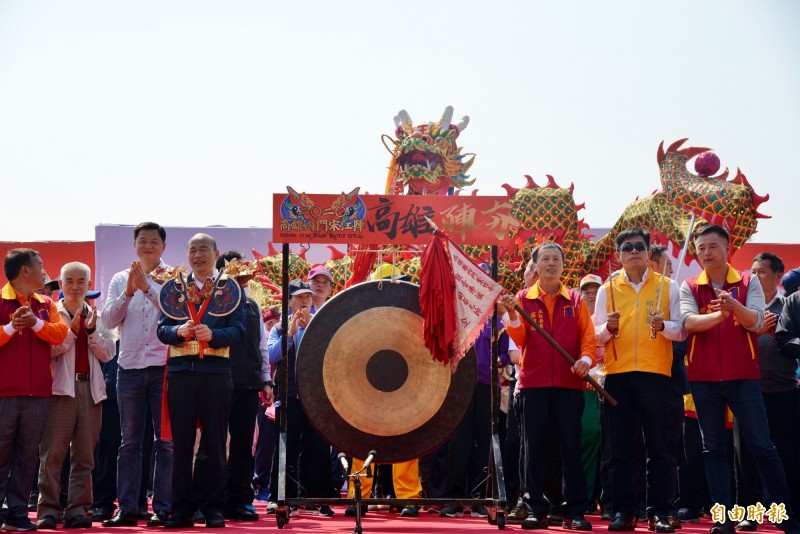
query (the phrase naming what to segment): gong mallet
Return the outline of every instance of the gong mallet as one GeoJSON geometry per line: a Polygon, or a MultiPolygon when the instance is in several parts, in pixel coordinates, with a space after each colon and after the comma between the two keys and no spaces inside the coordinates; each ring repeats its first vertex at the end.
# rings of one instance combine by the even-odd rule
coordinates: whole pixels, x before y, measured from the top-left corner
{"type": "MultiPolygon", "coordinates": [[[[613,284],[613,273],[611,269],[611,264],[609,261],[609,274],[608,278],[609,288],[609,293],[613,312],[617,312],[615,301],[614,291],[613,284]]],[[[613,353],[613,358],[615,362],[618,359],[616,346],[615,343],[615,339],[619,337],[619,328],[612,332],[611,343],[613,353]]]]}
{"type": "MultiPolygon", "coordinates": [[[[573,367],[577,361],[571,356],[517,303],[514,307],[518,314],[540,334],[573,367]]],[[[594,388],[595,388],[612,407],[617,405],[617,401],[593,378],[588,374],[583,378],[594,388]]]]}

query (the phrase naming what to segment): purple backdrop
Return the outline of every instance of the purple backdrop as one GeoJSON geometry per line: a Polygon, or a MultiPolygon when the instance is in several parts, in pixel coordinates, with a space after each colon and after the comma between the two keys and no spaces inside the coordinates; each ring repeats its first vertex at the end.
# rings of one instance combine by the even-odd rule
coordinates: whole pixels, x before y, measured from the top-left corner
{"type": "MultiPolygon", "coordinates": [[[[188,240],[198,232],[208,233],[216,239],[218,248],[222,252],[232,249],[238,250],[249,259],[253,258],[251,250],[255,248],[260,253],[267,254],[268,248],[267,244],[272,238],[272,230],[268,228],[193,227],[166,227],[167,237],[167,245],[162,259],[168,264],[174,266],[188,263],[186,252],[188,240]]],[[[121,225],[100,225],[95,227],[95,287],[103,292],[97,303],[98,308],[102,308],[111,279],[114,274],[127,268],[135,257],[133,242],[133,226],[121,225]]],[[[330,254],[325,245],[313,245],[306,254],[306,259],[313,264],[328,261],[330,254]]],[[[293,244],[290,249],[295,252],[301,249],[299,245],[293,244]]],[[[337,245],[339,249],[345,251],[346,245],[337,245]]],[[[274,246],[280,250],[280,244],[274,246]]]]}

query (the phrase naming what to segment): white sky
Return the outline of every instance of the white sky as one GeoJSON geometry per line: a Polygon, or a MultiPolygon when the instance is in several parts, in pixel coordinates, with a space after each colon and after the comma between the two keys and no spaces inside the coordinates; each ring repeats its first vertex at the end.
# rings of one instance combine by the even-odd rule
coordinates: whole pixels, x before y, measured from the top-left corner
{"type": "Polygon", "coordinates": [[[690,137],[688,145],[714,147],[725,166],[741,168],[759,193],[773,197],[760,210],[774,217],[761,223],[755,241],[799,242],[800,214],[797,203],[800,115],[800,3],[793,1],[591,1],[583,2],[279,1],[64,1],[0,0],[0,240],[93,240],[95,224],[154,220],[169,226],[271,226],[271,196],[288,185],[305,192],[336,193],[361,185],[362,192],[382,193],[389,159],[379,135],[393,133],[392,117],[404,107],[415,121],[438,120],[446,104],[454,105],[456,118],[468,113],[472,122],[459,138],[464,150],[478,154],[471,173],[481,194],[502,195],[501,183],[521,186],[527,173],[542,183],[550,173],[563,185],[575,182],[575,199],[586,202],[585,220],[594,227],[610,227],[628,203],[659,188],[656,152],[659,141],[690,137]],[[51,200],[49,215],[38,206],[51,200]]]}

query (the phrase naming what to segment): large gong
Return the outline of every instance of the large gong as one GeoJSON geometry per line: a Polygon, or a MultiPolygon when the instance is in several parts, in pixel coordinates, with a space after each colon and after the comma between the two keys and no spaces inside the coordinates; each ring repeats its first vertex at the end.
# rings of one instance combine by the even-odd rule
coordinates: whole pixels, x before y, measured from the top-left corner
{"type": "Polygon", "coordinates": [[[296,378],[300,400],[309,421],[321,436],[336,448],[362,460],[372,450],[377,451],[379,461],[391,463],[417,458],[444,443],[458,427],[474,393],[477,369],[474,350],[470,350],[453,374],[449,367],[433,360],[423,341],[423,320],[420,314],[418,286],[407,282],[392,283],[385,280],[359,284],[336,295],[317,312],[304,333],[296,363],[296,378]]]}

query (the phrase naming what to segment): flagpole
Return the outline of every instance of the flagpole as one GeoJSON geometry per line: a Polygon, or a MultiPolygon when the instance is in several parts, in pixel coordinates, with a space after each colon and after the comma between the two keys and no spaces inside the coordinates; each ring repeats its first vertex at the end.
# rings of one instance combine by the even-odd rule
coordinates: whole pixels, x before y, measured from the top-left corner
{"type": "Polygon", "coordinates": [[[695,220],[696,214],[692,213],[691,219],[689,225],[687,229],[684,245],[679,255],[678,261],[678,265],[677,269],[674,274],[674,280],[679,281],[680,272],[683,266],[684,260],[688,250],[688,247],[695,220]]]}
{"type": "MultiPolygon", "coordinates": [[[[517,303],[514,308],[523,319],[536,329],[539,334],[563,357],[571,366],[575,366],[576,360],[571,356],[517,303]]],[[[587,374],[584,378],[593,388],[597,390],[612,407],[617,405],[617,401],[590,375],[587,374]]]]}

